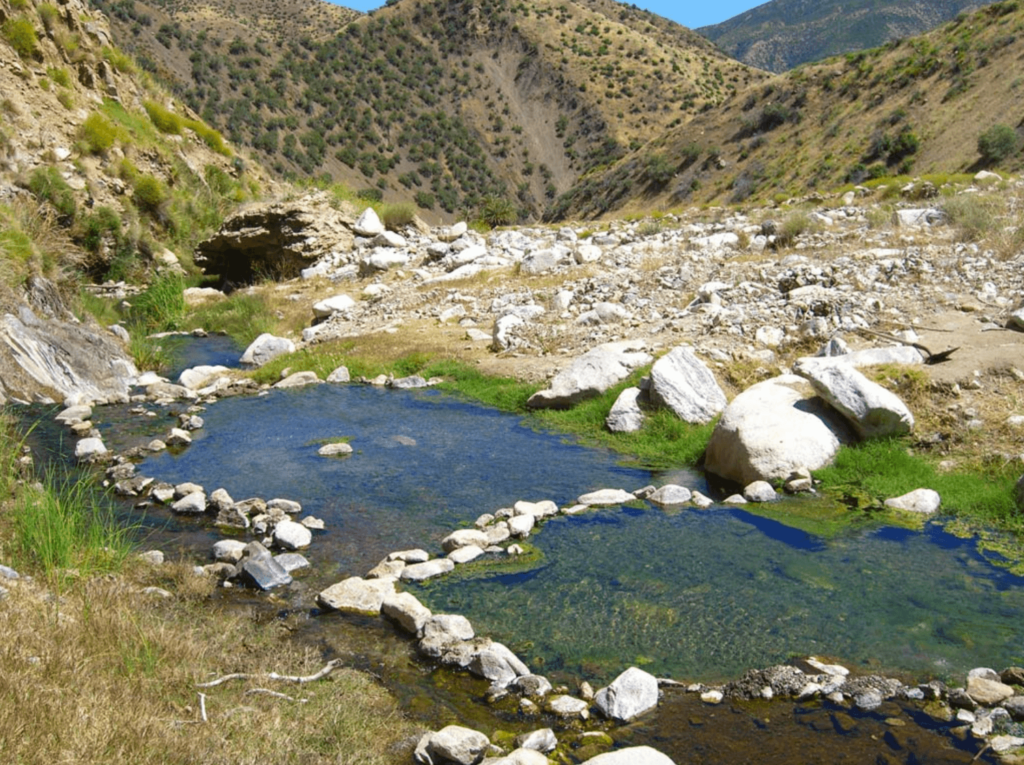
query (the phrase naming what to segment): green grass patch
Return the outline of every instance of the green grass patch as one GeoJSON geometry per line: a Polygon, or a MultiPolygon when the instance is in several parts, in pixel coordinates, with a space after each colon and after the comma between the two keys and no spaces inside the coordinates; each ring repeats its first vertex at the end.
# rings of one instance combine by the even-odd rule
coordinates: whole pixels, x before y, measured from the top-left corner
{"type": "Polygon", "coordinates": [[[196,309],[189,317],[190,325],[200,327],[213,332],[224,332],[234,339],[240,346],[246,347],[261,334],[274,331],[275,322],[270,308],[264,296],[236,293],[226,299],[204,305],[196,309]]]}
{"type": "Polygon", "coordinates": [[[50,202],[61,216],[73,220],[76,213],[76,204],[74,193],[57,168],[52,166],[37,167],[29,176],[28,188],[37,198],[50,202]]]}
{"type": "Polygon", "coordinates": [[[881,506],[885,499],[899,496],[922,487],[936,490],[942,498],[942,511],[1006,530],[1024,531],[1024,521],[1014,507],[1013,487],[1016,477],[1006,468],[980,469],[974,472],[938,472],[929,459],[909,453],[907,442],[899,439],[880,439],[841,449],[832,465],[814,473],[828,492],[847,497],[847,501],[864,507],[881,506]]]}
{"type": "Polygon", "coordinates": [[[129,320],[136,332],[140,330],[144,333],[169,331],[181,329],[186,313],[186,308],[183,293],[185,286],[184,278],[173,274],[158,278],[141,294],[132,299],[128,315],[129,320]]]}
{"type": "Polygon", "coordinates": [[[76,481],[69,477],[47,477],[40,486],[23,488],[16,497],[11,517],[14,529],[13,550],[17,563],[40,569],[48,576],[60,578],[71,572],[81,575],[119,570],[132,548],[130,530],[118,524],[112,508],[83,480],[76,481]]]}
{"type": "Polygon", "coordinates": [[[107,117],[99,112],[93,112],[84,121],[80,130],[80,138],[83,149],[88,153],[96,155],[103,154],[113,146],[119,135],[118,127],[107,117]]]}
{"type": "Polygon", "coordinates": [[[19,15],[7,19],[0,28],[0,32],[6,40],[21,58],[32,58],[38,49],[38,37],[32,21],[23,15],[19,15]]]}
{"type": "Polygon", "coordinates": [[[174,135],[180,135],[184,127],[185,121],[181,116],[171,111],[155,101],[147,100],[143,102],[144,108],[155,127],[162,133],[174,135]]]}

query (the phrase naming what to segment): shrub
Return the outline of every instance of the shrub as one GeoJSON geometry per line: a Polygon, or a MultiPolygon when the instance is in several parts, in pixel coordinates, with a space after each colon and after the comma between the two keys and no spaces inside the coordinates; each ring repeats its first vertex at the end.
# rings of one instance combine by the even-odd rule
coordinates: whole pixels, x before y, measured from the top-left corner
{"type": "Polygon", "coordinates": [[[37,198],[50,202],[62,216],[70,220],[74,219],[76,212],[76,203],[72,190],[56,167],[37,167],[32,173],[28,182],[28,188],[37,198]]]}
{"type": "Polygon", "coordinates": [[[414,205],[407,203],[400,204],[390,204],[383,207],[381,211],[381,220],[389,230],[393,230],[410,225],[414,220],[416,211],[414,205]]]}
{"type": "Polygon", "coordinates": [[[0,29],[4,37],[7,41],[22,58],[32,58],[38,50],[38,36],[32,23],[26,16],[16,16],[8,19],[0,29]]]}
{"type": "Polygon", "coordinates": [[[973,241],[981,239],[993,230],[996,224],[996,202],[992,198],[981,196],[977,194],[963,194],[944,198],[941,206],[951,223],[957,230],[960,241],[973,241]]]}
{"type": "Polygon", "coordinates": [[[356,198],[368,202],[381,202],[383,199],[383,194],[382,190],[375,188],[364,188],[356,191],[356,198]]]}
{"type": "Polygon", "coordinates": [[[133,181],[134,200],[136,205],[145,212],[157,213],[169,198],[169,193],[163,183],[152,175],[144,174],[139,176],[133,181]]]}
{"type": "Polygon", "coordinates": [[[518,219],[519,215],[514,203],[503,197],[489,196],[484,199],[480,211],[480,220],[491,228],[514,224],[518,219]]]}
{"type": "Polygon", "coordinates": [[[130,56],[116,48],[110,47],[104,47],[102,50],[102,57],[106,60],[119,72],[126,73],[133,73],[136,69],[136,65],[130,56]]]}
{"type": "Polygon", "coordinates": [[[181,134],[185,121],[181,116],[171,111],[155,101],[147,100],[143,104],[145,110],[156,128],[161,132],[166,134],[179,135],[181,134]]]}
{"type": "Polygon", "coordinates": [[[225,156],[232,156],[232,152],[225,142],[220,132],[204,123],[197,120],[188,120],[183,124],[190,129],[211,149],[216,152],[225,156]]]}
{"type": "Polygon", "coordinates": [[[45,29],[49,32],[53,31],[59,18],[59,12],[57,8],[50,3],[41,3],[38,7],[38,12],[45,29]]]}
{"type": "Polygon", "coordinates": [[[85,150],[92,154],[102,154],[113,146],[118,136],[118,131],[116,125],[104,115],[98,112],[93,112],[83,122],[80,133],[85,150]]]}
{"type": "Polygon", "coordinates": [[[435,197],[433,193],[422,191],[417,191],[414,198],[417,206],[423,209],[432,210],[435,204],[435,197]]]}
{"type": "Polygon", "coordinates": [[[647,157],[645,161],[645,175],[650,182],[657,185],[663,185],[669,181],[675,174],[677,167],[663,153],[656,153],[647,157]]]}
{"type": "Polygon", "coordinates": [[[58,85],[65,88],[70,87],[71,83],[70,77],[68,71],[65,69],[57,67],[47,67],[47,75],[58,85]]]}
{"type": "Polygon", "coordinates": [[[185,316],[186,308],[183,293],[185,285],[183,278],[173,274],[158,278],[142,293],[133,300],[129,313],[129,320],[146,332],[170,331],[178,329],[185,316]]]}
{"type": "Polygon", "coordinates": [[[83,247],[91,252],[97,252],[105,236],[109,234],[116,238],[121,235],[121,222],[118,213],[108,206],[100,206],[83,219],[80,238],[83,247]]]}
{"type": "Polygon", "coordinates": [[[979,153],[986,164],[993,164],[1001,162],[1016,152],[1019,147],[1019,138],[1014,128],[1004,124],[996,124],[981,134],[978,139],[977,146],[979,153]]]}

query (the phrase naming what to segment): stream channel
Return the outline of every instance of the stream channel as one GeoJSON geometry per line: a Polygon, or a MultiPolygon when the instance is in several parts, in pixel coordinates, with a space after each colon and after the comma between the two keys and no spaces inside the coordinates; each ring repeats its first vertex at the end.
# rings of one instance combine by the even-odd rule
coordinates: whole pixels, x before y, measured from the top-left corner
{"type": "MultiPolygon", "coordinates": [[[[572,686],[582,678],[599,688],[631,664],[683,682],[721,682],[801,655],[831,657],[860,674],[872,672],[918,681],[937,678],[962,686],[968,669],[1024,664],[1019,628],[1024,618],[1024,581],[982,557],[971,540],[957,539],[932,521],[919,531],[876,525],[822,539],[734,506],[665,509],[639,502],[551,519],[527,541],[535,550],[526,563],[467,564],[441,580],[406,587],[435,612],[462,613],[480,633],[508,644],[537,672],[572,686]]],[[[327,524],[306,552],[314,571],[273,596],[225,590],[219,600],[248,607],[270,602],[268,612],[297,626],[300,636],[377,673],[411,711],[435,725],[459,721],[491,733],[497,714],[506,727],[529,729],[546,726],[479,703],[487,684],[424,664],[384,620],[311,612],[316,591],[349,575],[363,575],[390,551],[418,547],[439,555],[442,537],[520,499],[568,504],[590,490],[676,483],[710,493],[702,475],[689,471],[655,473],[624,465],[616,455],[531,428],[523,419],[475,405],[438,391],[407,391],[327,384],[222,400],[207,407],[190,448],[148,457],[138,471],[170,483],[193,481],[211,490],[223,486],[236,500],[252,496],[292,498],[327,524]],[[341,437],[349,438],[355,454],[341,460],[317,456],[321,442],[341,437]]],[[[614,733],[621,743],[653,745],[678,762],[969,762],[978,745],[960,741],[910,704],[889,703],[872,713],[859,713],[824,702],[702,705],[694,694],[668,690],[657,713],[614,733]],[[899,717],[911,725],[894,727],[891,718],[899,717]]],[[[146,543],[205,563],[218,533],[206,522],[172,517],[166,510],[150,508],[140,522],[152,536],[146,543]]],[[[98,409],[95,416],[107,446],[119,451],[165,433],[184,406],[145,405],[156,417],[129,415],[125,406],[98,409]]],[[[181,366],[234,361],[239,353],[220,339],[186,345],[181,366]]]]}

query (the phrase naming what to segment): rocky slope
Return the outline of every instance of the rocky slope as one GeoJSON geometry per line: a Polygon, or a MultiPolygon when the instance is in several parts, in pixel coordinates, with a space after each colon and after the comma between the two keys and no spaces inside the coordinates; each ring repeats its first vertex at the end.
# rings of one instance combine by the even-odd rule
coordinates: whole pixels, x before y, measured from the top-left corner
{"type": "Polygon", "coordinates": [[[886,176],[936,174],[940,184],[950,173],[970,173],[996,162],[1000,168],[1016,171],[1023,165],[1019,141],[997,160],[982,158],[978,137],[998,124],[1017,129],[1023,96],[1015,78],[1006,76],[1024,52],[1024,9],[1014,3],[995,3],[922,36],[804,67],[740,90],[718,108],[709,110],[651,140],[647,145],[602,171],[591,173],[551,208],[550,219],[627,214],[696,203],[739,203],[749,199],[781,201],[816,191],[825,193],[886,176]]]}
{"type": "MultiPolygon", "coordinates": [[[[487,197],[508,201],[512,216],[536,216],[589,169],[608,163],[661,131],[721,102],[741,84],[764,77],[727,58],[700,36],[649,13],[608,0],[508,2],[504,0],[403,0],[353,21],[331,33],[322,25],[281,26],[272,36],[259,21],[277,14],[277,2],[250,2],[244,16],[228,3],[187,4],[133,1],[99,5],[110,10],[117,40],[172,84],[179,96],[237,143],[254,147],[265,162],[279,173],[330,177],[389,201],[415,201],[424,217],[447,217],[474,211],[487,197]]],[[[298,19],[314,16],[325,3],[313,0],[293,5],[298,19]]]]}
{"type": "Polygon", "coordinates": [[[723,22],[696,30],[733,57],[751,66],[774,72],[784,72],[806,63],[841,54],[877,47],[891,41],[921,34],[955,18],[960,13],[975,10],[985,3],[975,0],[949,0],[908,2],[904,0],[838,2],[815,0],[771,0],[723,22]]]}

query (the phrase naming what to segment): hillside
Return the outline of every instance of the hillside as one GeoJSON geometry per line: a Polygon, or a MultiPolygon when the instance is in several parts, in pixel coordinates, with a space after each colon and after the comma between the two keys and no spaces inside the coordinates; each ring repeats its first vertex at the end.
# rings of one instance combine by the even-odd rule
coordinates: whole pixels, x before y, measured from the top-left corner
{"type": "Polygon", "coordinates": [[[815,192],[828,192],[886,176],[972,172],[995,165],[1012,172],[1021,168],[1020,142],[1024,96],[1020,78],[1010,76],[1024,52],[1024,10],[1015,1],[992,4],[925,35],[800,68],[739,91],[718,108],[706,112],[656,138],[609,169],[588,176],[552,209],[551,218],[588,217],[671,208],[690,203],[728,203],[796,197],[815,192]],[[981,159],[978,136],[998,124],[1017,130],[1017,149],[995,163],[981,159]]]}
{"type": "Polygon", "coordinates": [[[416,201],[426,218],[471,212],[489,197],[507,201],[521,218],[537,216],[586,171],[613,161],[656,135],[727,99],[734,90],[764,76],[726,58],[699,35],[649,13],[608,0],[510,2],[505,0],[400,0],[366,17],[335,11],[327,24],[324,9],[334,8],[318,0],[293,3],[285,12],[297,23],[279,26],[275,37],[265,22],[283,13],[272,0],[252,0],[243,7],[215,0],[203,4],[132,0],[93,0],[112,14],[115,36],[195,110],[235,142],[253,147],[279,175],[328,176],[375,198],[416,201]]]}
{"type": "Polygon", "coordinates": [[[960,13],[976,9],[986,3],[975,0],[771,0],[721,23],[700,28],[696,30],[734,58],[751,66],[778,73],[786,71],[802,64],[841,54],[877,47],[891,41],[924,33],[954,18],[960,13]]]}

